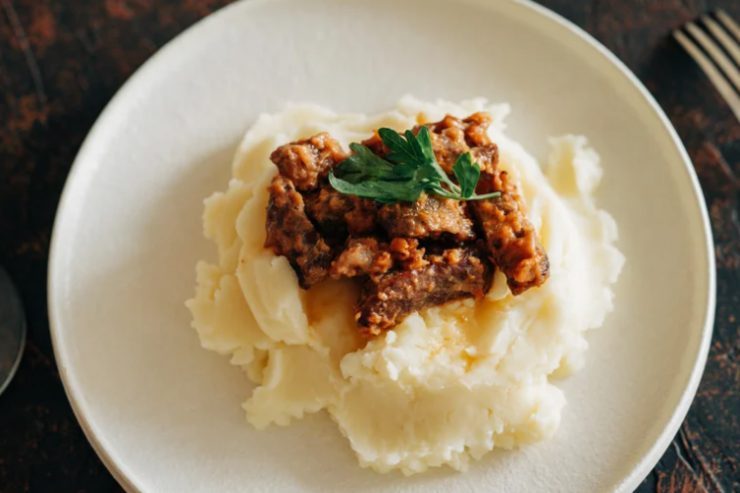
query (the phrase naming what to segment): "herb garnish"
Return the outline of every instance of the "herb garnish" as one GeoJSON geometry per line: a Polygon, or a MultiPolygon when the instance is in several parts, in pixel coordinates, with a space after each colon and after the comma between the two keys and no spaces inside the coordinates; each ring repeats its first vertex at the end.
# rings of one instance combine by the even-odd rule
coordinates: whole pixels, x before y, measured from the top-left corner
{"type": "Polygon", "coordinates": [[[500,192],[479,195],[474,192],[481,173],[479,165],[474,162],[469,152],[460,155],[453,166],[453,170],[457,183],[453,182],[437,161],[433,151],[428,127],[421,127],[417,135],[408,129],[403,135],[389,128],[381,128],[377,131],[382,141],[390,151],[385,159],[375,154],[366,146],[356,143],[349,144],[353,154],[345,160],[329,174],[329,181],[333,188],[342,193],[368,198],[384,203],[390,203],[402,201],[415,202],[422,192],[456,200],[477,200],[498,197],[500,192]]]}

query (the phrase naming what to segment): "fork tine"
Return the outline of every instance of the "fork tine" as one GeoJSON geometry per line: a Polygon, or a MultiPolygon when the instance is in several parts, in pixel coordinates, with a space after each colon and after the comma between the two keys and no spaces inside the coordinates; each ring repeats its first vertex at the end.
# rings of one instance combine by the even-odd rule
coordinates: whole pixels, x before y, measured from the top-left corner
{"type": "Polygon", "coordinates": [[[737,119],[740,120],[740,97],[720,72],[695,43],[681,30],[675,30],[673,33],[674,37],[683,47],[701,68],[730,107],[737,119]]]}
{"type": "Polygon", "coordinates": [[[692,22],[690,22],[684,26],[686,29],[708,54],[713,61],[720,67],[734,86],[736,90],[740,90],[740,72],[732,62],[727,57],[724,53],[712,40],[708,35],[692,22]]]}
{"type": "Polygon", "coordinates": [[[733,21],[731,17],[726,14],[723,10],[718,10],[716,13],[717,18],[724,27],[732,34],[733,34],[736,40],[740,40],[740,27],[733,21]]]}
{"type": "Polygon", "coordinates": [[[733,40],[730,34],[726,31],[715,21],[709,15],[705,15],[700,18],[714,37],[730,55],[736,64],[740,65],[740,48],[735,40],[733,40]]]}

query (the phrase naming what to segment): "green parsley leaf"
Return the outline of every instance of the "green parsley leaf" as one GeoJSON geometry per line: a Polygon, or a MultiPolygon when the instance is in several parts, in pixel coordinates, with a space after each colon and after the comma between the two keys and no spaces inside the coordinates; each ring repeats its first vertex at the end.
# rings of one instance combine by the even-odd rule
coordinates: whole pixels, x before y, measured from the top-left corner
{"type": "Polygon", "coordinates": [[[410,143],[406,140],[397,132],[388,128],[379,128],[378,133],[384,144],[388,147],[390,151],[386,158],[395,163],[414,163],[423,158],[423,156],[417,153],[410,143]]]}
{"type": "Polygon", "coordinates": [[[392,179],[395,175],[394,167],[392,164],[378,156],[365,146],[357,143],[351,143],[350,148],[354,153],[342,162],[338,171],[341,171],[341,178],[351,183],[357,183],[369,180],[381,180],[392,179]]]}
{"type": "Polygon", "coordinates": [[[471,154],[467,152],[458,157],[453,167],[453,172],[461,188],[461,196],[466,199],[472,196],[475,192],[475,188],[480,176],[480,169],[477,163],[473,162],[471,154]]]}
{"type": "Polygon", "coordinates": [[[421,184],[408,181],[374,181],[370,180],[357,183],[352,183],[336,176],[331,172],[329,176],[329,181],[333,188],[342,193],[373,199],[382,203],[392,203],[401,201],[414,202],[418,200],[423,190],[421,184]]]}
{"type": "Polygon", "coordinates": [[[480,176],[480,168],[472,159],[470,152],[459,156],[452,170],[458,183],[453,182],[436,160],[433,150],[431,136],[428,128],[422,126],[416,135],[409,129],[402,135],[390,128],[379,128],[378,133],[383,143],[389,150],[387,159],[382,158],[363,145],[354,143],[349,146],[354,153],[329,173],[329,183],[339,192],[373,199],[382,203],[390,203],[402,201],[415,202],[423,192],[457,200],[477,200],[496,197],[501,194],[497,192],[481,195],[475,194],[475,189],[480,176]]]}

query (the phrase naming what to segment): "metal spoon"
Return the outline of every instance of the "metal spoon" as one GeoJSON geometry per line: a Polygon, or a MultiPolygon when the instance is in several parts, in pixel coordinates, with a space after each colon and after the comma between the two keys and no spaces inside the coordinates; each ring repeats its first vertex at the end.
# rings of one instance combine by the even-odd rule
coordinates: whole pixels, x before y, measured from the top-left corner
{"type": "Polygon", "coordinates": [[[26,338],[26,323],[20,298],[16,289],[6,271],[0,266],[0,395],[10,382],[20,362],[26,338]]]}

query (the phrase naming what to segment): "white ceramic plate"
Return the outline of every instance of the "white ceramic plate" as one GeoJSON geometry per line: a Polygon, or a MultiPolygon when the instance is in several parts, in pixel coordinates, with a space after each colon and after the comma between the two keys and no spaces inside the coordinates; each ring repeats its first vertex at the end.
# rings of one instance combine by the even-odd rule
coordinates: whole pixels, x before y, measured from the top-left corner
{"type": "Polygon", "coordinates": [[[532,3],[510,1],[250,0],[226,8],[187,31],[150,60],[121,90],[95,125],[78,156],[63,195],[54,232],[49,277],[50,315],[55,352],[67,393],[85,433],[111,472],[128,490],[152,492],[266,490],[356,491],[628,491],[635,487],[657,461],[678,428],[694,395],[707,354],[714,309],[714,273],[711,238],[701,193],[686,154],[666,118],[638,81],[606,50],[571,24],[532,3]],[[606,174],[598,200],[617,219],[627,263],[616,289],[616,309],[602,329],[591,334],[587,368],[562,384],[568,400],[561,428],[553,440],[517,451],[491,453],[464,474],[444,469],[411,478],[359,469],[346,441],[323,413],[289,427],[257,432],[246,424],[240,404],[251,390],[244,376],[223,358],[201,349],[183,302],[193,293],[195,261],[216,255],[201,235],[202,198],[227,184],[230,158],[240,137],[260,112],[277,110],[284,101],[314,101],[338,110],[369,112],[387,109],[405,92],[426,99],[461,99],[477,96],[513,103],[509,133],[541,157],[549,135],[585,133],[602,156],[606,174]]]}

